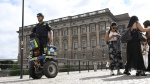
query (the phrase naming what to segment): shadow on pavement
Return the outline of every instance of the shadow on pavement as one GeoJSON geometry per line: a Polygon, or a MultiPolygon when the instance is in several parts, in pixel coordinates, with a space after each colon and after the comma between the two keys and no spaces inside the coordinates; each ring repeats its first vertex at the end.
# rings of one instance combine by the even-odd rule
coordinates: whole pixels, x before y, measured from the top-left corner
{"type": "MultiPolygon", "coordinates": [[[[139,79],[150,78],[150,76],[149,75],[145,76],[140,76],[130,75],[132,76],[123,75],[118,77],[112,78],[108,78],[110,77],[114,77],[109,75],[103,75],[105,76],[101,76],[89,77],[82,78],[79,80],[85,80],[96,79],[100,79],[104,81],[117,81],[128,80],[139,79]]],[[[115,76],[117,76],[116,74],[115,76]]]]}
{"type": "Polygon", "coordinates": [[[2,82],[0,80],[0,83],[13,83],[24,82],[31,81],[35,81],[43,79],[48,79],[46,78],[43,78],[39,79],[18,79],[14,80],[16,79],[12,80],[8,80],[7,82],[7,80],[2,82]]]}
{"type": "Polygon", "coordinates": [[[100,76],[90,77],[82,78],[79,80],[83,80],[96,79],[103,78],[112,77],[109,75],[103,75],[105,76],[100,76]]]}
{"type": "Polygon", "coordinates": [[[114,78],[104,79],[101,80],[108,81],[116,81],[129,80],[139,79],[150,78],[149,74],[148,76],[138,76],[132,75],[130,76],[124,75],[122,76],[114,78]]]}

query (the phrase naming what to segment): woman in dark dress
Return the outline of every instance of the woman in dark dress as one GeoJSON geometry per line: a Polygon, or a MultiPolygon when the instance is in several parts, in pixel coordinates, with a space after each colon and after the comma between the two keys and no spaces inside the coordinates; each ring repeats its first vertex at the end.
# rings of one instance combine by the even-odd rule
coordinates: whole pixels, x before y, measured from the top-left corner
{"type": "Polygon", "coordinates": [[[149,28],[146,29],[141,26],[141,24],[137,21],[139,21],[137,16],[132,16],[130,19],[129,23],[127,27],[127,28],[131,28],[131,32],[132,40],[127,43],[127,62],[125,68],[124,74],[130,75],[129,70],[130,72],[132,66],[135,70],[136,68],[137,73],[136,71],[136,76],[146,76],[144,72],[144,63],[142,55],[141,46],[140,40],[138,38],[138,32],[145,32],[149,31],[149,28]]]}
{"type": "MultiPolygon", "coordinates": [[[[150,28],[150,20],[146,20],[143,24],[145,28],[150,28]]],[[[148,67],[146,71],[150,71],[150,49],[149,47],[148,58],[148,67]]],[[[147,41],[149,46],[150,46],[150,31],[146,32],[147,41]]]]}

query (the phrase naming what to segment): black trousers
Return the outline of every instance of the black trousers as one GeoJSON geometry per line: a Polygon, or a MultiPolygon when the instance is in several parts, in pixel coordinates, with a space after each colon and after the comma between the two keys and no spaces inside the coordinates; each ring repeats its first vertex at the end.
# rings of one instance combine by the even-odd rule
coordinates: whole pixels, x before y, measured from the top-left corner
{"type": "Polygon", "coordinates": [[[41,56],[44,52],[44,49],[47,45],[47,40],[48,42],[47,38],[39,38],[40,44],[40,54],[41,56]]]}

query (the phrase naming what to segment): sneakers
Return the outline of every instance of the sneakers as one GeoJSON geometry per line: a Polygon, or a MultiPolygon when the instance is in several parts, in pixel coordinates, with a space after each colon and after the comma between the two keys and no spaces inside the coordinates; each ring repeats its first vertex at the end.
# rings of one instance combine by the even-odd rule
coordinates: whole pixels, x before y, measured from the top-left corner
{"type": "Polygon", "coordinates": [[[124,74],[127,75],[132,75],[128,72],[124,71],[124,74]]]}
{"type": "MultiPolygon", "coordinates": [[[[124,74],[119,71],[117,71],[117,75],[122,75],[124,74]]],[[[110,75],[113,76],[114,74],[113,70],[112,72],[111,70],[110,75]]]]}
{"type": "Polygon", "coordinates": [[[137,71],[136,74],[136,76],[147,76],[144,71],[137,71]]]}
{"type": "Polygon", "coordinates": [[[113,70],[112,72],[111,70],[110,75],[113,76],[114,74],[113,70]]]}

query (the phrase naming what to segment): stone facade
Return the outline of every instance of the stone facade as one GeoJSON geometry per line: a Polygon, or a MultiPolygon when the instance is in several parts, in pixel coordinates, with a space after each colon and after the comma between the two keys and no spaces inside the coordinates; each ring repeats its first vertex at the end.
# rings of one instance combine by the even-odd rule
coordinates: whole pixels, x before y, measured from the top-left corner
{"type": "MultiPolygon", "coordinates": [[[[59,49],[58,53],[57,58],[61,58],[78,59],[85,59],[93,61],[97,61],[101,62],[102,61],[106,63],[106,62],[108,59],[108,47],[104,39],[106,30],[110,27],[111,22],[117,22],[118,24],[118,29],[120,33],[124,30],[123,29],[127,27],[128,22],[130,18],[128,14],[128,13],[123,14],[119,15],[113,15],[107,7],[106,9],[104,9],[92,12],[71,16],[61,18],[47,21],[51,26],[52,27],[54,36],[53,45],[57,46],[59,49]]],[[[30,46],[28,40],[29,42],[29,37],[27,36],[31,33],[31,29],[36,25],[34,23],[33,25],[25,26],[24,29],[24,60],[29,54],[30,46]]],[[[18,55],[18,59],[20,59],[20,51],[21,31],[21,26],[17,32],[18,32],[19,36],[19,44],[18,55]]],[[[123,47],[122,56],[125,63],[126,57],[126,46],[124,43],[122,47],[123,47]]],[[[24,64],[28,62],[26,61],[25,61],[24,64]]]]}

